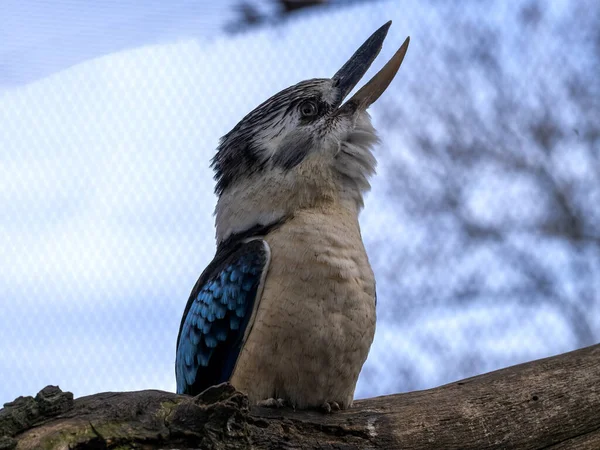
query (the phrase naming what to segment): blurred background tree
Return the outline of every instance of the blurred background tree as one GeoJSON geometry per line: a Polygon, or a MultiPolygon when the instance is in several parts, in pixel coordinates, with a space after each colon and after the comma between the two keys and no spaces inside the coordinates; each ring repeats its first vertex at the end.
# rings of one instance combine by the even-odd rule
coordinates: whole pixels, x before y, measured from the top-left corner
{"type": "MultiPolygon", "coordinates": [[[[428,59],[415,55],[422,62],[409,89],[419,109],[409,110],[392,97],[383,98],[382,120],[388,130],[398,130],[406,144],[401,151],[387,146],[393,162],[387,170],[389,203],[412,236],[401,249],[387,254],[384,271],[393,288],[393,316],[412,320],[431,309],[440,308],[461,311],[484,308],[490,312],[510,308],[510,322],[517,326],[544,310],[559,318],[570,337],[569,347],[578,348],[600,342],[600,7],[592,2],[571,2],[559,15],[548,14],[546,2],[528,1],[512,5],[502,21],[485,19],[485,5],[463,4],[464,14],[450,14],[455,5],[446,5],[449,34],[429,33],[425,44],[437,58],[428,59]]],[[[439,354],[441,368],[455,366],[451,379],[479,372],[490,356],[489,349],[477,345],[483,334],[502,333],[502,320],[490,329],[477,329],[467,333],[470,350],[456,357],[444,341],[430,342],[439,354]]],[[[541,321],[533,328],[552,340],[554,324],[541,321]]],[[[527,345],[519,337],[515,346],[527,345]]]]}

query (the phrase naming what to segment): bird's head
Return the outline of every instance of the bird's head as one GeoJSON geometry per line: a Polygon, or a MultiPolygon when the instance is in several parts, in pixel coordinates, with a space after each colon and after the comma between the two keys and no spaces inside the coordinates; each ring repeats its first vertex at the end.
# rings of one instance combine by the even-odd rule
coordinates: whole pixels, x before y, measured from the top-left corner
{"type": "Polygon", "coordinates": [[[380,51],[391,21],[373,33],[332,78],[306,80],[281,91],[260,105],[246,116],[222,139],[211,165],[215,169],[216,192],[219,197],[216,210],[217,239],[219,243],[231,236],[257,226],[265,226],[291,215],[298,209],[323,207],[332,202],[338,202],[359,211],[363,204],[362,195],[370,186],[367,178],[374,173],[376,162],[371,149],[378,139],[366,109],[378,99],[393,79],[402,62],[409,43],[408,38],[388,63],[367,83],[348,100],[344,100],[366,72],[380,51]]]}

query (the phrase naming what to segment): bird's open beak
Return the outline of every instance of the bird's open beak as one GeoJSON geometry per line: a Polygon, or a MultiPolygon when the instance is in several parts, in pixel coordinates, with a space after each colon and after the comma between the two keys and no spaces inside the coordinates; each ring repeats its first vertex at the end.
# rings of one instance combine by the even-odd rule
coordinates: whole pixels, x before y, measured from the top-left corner
{"type": "MultiPolygon", "coordinates": [[[[372,63],[379,53],[391,23],[389,21],[372,34],[332,78],[340,93],[339,105],[365,74],[372,63]]],[[[386,65],[345,103],[338,111],[339,113],[348,112],[353,112],[359,109],[365,110],[380,97],[389,85],[396,74],[405,56],[411,38],[407,38],[399,49],[386,65]]]]}

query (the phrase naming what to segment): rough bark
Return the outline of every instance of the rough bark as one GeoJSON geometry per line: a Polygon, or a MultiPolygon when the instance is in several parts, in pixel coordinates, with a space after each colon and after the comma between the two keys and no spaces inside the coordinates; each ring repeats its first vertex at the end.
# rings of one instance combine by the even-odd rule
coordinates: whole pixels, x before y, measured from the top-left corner
{"type": "Polygon", "coordinates": [[[511,367],[428,390],[356,401],[353,409],[327,414],[315,411],[296,411],[289,409],[250,408],[246,397],[228,384],[216,386],[193,398],[155,390],[118,393],[102,393],[73,400],[73,395],[50,385],[34,397],[20,397],[0,411],[0,449],[115,449],[119,448],[294,449],[600,449],[600,344],[558,356],[511,367]]]}

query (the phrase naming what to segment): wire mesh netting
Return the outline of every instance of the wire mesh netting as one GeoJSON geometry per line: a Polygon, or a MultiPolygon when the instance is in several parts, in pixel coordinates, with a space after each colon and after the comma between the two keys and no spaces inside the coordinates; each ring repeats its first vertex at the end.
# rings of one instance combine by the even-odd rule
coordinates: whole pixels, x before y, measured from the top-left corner
{"type": "Polygon", "coordinates": [[[57,384],[79,396],[96,392],[151,388],[174,390],[175,341],[183,309],[192,286],[214,253],[213,182],[208,163],[220,138],[250,110],[276,92],[303,79],[331,76],[372,31],[391,18],[394,22],[381,55],[366,77],[370,77],[410,34],[412,43],[397,79],[370,111],[382,141],[376,152],[379,164],[361,219],[362,232],[378,282],[378,330],[356,392],[361,397],[424,388],[520,362],[593,344],[600,340],[600,81],[600,7],[596,1],[541,2],[526,0],[509,3],[365,2],[339,2],[280,16],[270,1],[254,5],[260,17],[239,19],[236,3],[214,10],[200,2],[192,8],[156,12],[151,21],[137,21],[147,11],[132,11],[120,21],[103,18],[81,31],[76,7],[66,22],[48,20],[48,33],[59,27],[62,33],[54,41],[25,28],[10,28],[13,39],[0,47],[0,94],[1,228],[0,403],[34,393],[47,384],[57,384]],[[193,26],[214,21],[209,33],[193,26]],[[106,38],[112,45],[91,45],[106,38]]]}

